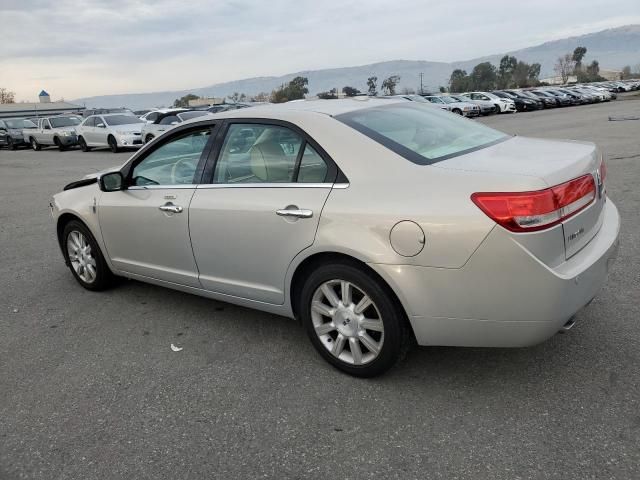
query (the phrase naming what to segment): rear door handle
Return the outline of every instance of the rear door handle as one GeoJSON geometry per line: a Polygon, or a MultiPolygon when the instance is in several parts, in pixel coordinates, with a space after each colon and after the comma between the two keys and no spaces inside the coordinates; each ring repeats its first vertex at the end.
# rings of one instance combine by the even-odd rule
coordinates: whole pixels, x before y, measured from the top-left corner
{"type": "Polygon", "coordinates": [[[308,209],[290,209],[280,209],[276,211],[277,215],[285,217],[306,218],[311,218],[313,215],[313,211],[308,209]]]}
{"type": "Polygon", "coordinates": [[[166,204],[158,207],[161,211],[173,213],[180,213],[184,210],[182,206],[174,205],[170,203],[166,204]]]}

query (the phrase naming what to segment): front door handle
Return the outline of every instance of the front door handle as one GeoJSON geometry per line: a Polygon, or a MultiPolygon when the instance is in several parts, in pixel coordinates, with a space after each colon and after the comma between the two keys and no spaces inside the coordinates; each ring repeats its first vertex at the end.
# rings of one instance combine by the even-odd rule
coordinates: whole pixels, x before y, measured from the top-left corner
{"type": "Polygon", "coordinates": [[[313,211],[308,209],[301,209],[293,208],[291,209],[287,208],[285,209],[280,209],[276,211],[277,215],[285,217],[306,218],[311,218],[313,215],[313,211]]]}
{"type": "Polygon", "coordinates": [[[158,207],[161,211],[173,213],[180,213],[184,210],[182,206],[174,205],[172,203],[168,203],[166,204],[158,207]]]}

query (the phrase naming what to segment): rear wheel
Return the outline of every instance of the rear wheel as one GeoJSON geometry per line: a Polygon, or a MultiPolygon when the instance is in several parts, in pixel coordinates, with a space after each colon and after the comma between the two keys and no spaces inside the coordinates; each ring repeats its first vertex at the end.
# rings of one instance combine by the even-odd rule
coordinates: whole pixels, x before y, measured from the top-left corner
{"type": "Polygon", "coordinates": [[[89,148],[85,140],[81,135],[78,139],[78,143],[80,147],[83,152],[87,152],[90,151],[90,146],[89,148]]]}
{"type": "Polygon", "coordinates": [[[110,150],[114,153],[118,153],[118,147],[116,139],[112,136],[110,135],[108,138],[108,143],[110,150]]]}
{"type": "Polygon", "coordinates": [[[371,377],[383,373],[404,357],[411,343],[411,336],[404,313],[388,288],[378,280],[355,265],[345,263],[324,265],[312,272],[306,280],[301,292],[300,305],[300,316],[311,342],[322,357],[335,367],[351,375],[362,377],[371,377]]]}
{"type": "Polygon", "coordinates": [[[40,151],[41,149],[41,147],[35,138],[31,137],[30,141],[32,149],[35,151],[40,151]]]}
{"type": "Polygon", "coordinates": [[[99,291],[108,288],[113,282],[114,277],[107,265],[96,241],[86,226],[79,221],[73,220],[66,224],[63,233],[62,241],[63,249],[67,263],[73,275],[81,286],[89,290],[99,291]]]}

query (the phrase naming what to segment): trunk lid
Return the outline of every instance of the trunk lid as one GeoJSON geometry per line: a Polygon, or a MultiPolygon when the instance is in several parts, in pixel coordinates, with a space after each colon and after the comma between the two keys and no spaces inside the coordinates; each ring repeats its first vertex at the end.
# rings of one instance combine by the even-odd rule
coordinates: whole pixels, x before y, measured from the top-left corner
{"type": "Polygon", "coordinates": [[[589,142],[534,139],[516,136],[498,144],[434,164],[433,167],[471,172],[478,172],[507,175],[530,176],[541,180],[551,188],[587,174],[592,175],[596,186],[595,200],[586,208],[564,221],[558,226],[545,230],[523,233],[511,233],[514,239],[530,250],[543,261],[551,266],[570,258],[583,248],[598,232],[602,223],[602,216],[606,195],[599,173],[600,155],[595,145],[589,142]],[[560,237],[558,227],[563,230],[560,237]]]}

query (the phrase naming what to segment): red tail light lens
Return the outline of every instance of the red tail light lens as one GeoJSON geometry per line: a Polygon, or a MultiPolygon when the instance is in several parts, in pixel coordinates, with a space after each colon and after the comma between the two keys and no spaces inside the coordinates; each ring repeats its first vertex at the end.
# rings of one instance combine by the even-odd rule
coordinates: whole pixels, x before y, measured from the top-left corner
{"type": "Polygon", "coordinates": [[[504,192],[482,192],[472,194],[471,199],[482,211],[497,223],[509,230],[515,232],[530,232],[549,228],[576,214],[593,202],[596,196],[596,187],[594,179],[590,173],[581,177],[548,189],[537,191],[508,193],[504,192]]]}

